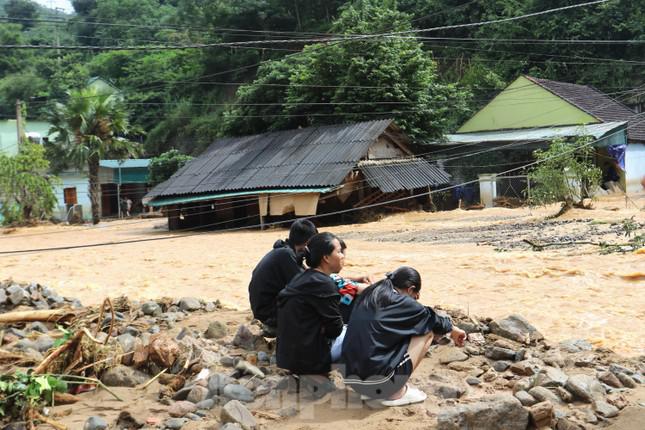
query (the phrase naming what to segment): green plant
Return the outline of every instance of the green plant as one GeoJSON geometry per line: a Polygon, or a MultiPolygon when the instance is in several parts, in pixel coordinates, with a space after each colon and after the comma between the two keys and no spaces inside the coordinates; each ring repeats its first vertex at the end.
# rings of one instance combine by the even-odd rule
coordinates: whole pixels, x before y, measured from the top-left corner
{"type": "Polygon", "coordinates": [[[189,161],[194,157],[180,153],[177,149],[172,149],[172,150],[165,152],[159,156],[152,158],[149,165],[150,177],[150,181],[151,185],[156,185],[168,179],[179,169],[185,165],[189,161]]]}
{"type": "Polygon", "coordinates": [[[573,142],[568,142],[562,139],[554,139],[547,149],[534,151],[534,155],[538,163],[528,174],[528,179],[533,184],[528,199],[530,205],[545,205],[562,201],[562,209],[559,214],[563,213],[575,205],[581,205],[583,199],[593,196],[600,183],[602,171],[593,164],[594,149],[589,143],[588,138],[580,138],[573,142]]]}
{"type": "Polygon", "coordinates": [[[0,417],[7,418],[25,419],[29,416],[29,412],[42,406],[53,404],[55,392],[67,392],[67,383],[60,378],[52,375],[37,375],[21,372],[16,372],[13,374],[0,376],[0,417]]]}

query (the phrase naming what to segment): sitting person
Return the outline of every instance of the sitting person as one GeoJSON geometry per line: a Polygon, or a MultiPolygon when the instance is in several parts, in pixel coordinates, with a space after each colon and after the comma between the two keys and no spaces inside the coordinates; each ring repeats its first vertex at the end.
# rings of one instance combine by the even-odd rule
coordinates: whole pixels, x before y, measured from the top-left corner
{"type": "Polygon", "coordinates": [[[310,239],[305,252],[308,269],[295,277],[278,296],[278,333],[276,357],[278,367],[285,369],[296,375],[319,375],[318,380],[323,382],[331,369],[331,342],[340,335],[343,328],[343,324],[339,309],[340,295],[336,286],[330,275],[341,271],[344,261],[339,239],[331,233],[320,233],[310,239]]]}
{"type": "Polygon", "coordinates": [[[403,266],[388,274],[386,278],[367,288],[357,299],[353,311],[342,346],[342,362],[344,366],[345,384],[368,398],[381,399],[384,406],[401,406],[424,401],[427,395],[406,383],[427,352],[435,335],[442,336],[448,332],[456,345],[463,346],[466,333],[452,325],[448,317],[440,316],[431,309],[418,303],[421,287],[421,277],[415,269],[403,266]]]}
{"type": "MultiPolygon", "coordinates": [[[[348,324],[353,307],[355,298],[359,294],[374,282],[374,281],[370,275],[359,277],[341,277],[338,273],[333,273],[331,276],[335,283],[341,296],[340,301],[340,311],[344,324],[348,324]]],[[[347,253],[346,249],[347,249],[346,243],[341,239],[339,239],[341,246],[341,251],[346,258],[347,253]]]]}
{"type": "Polygon", "coordinates": [[[262,258],[253,271],[250,283],[248,288],[251,308],[255,318],[263,323],[263,334],[268,337],[275,337],[277,322],[277,295],[297,274],[302,273],[304,269],[301,255],[304,250],[309,239],[317,233],[315,225],[309,220],[302,219],[294,222],[291,226],[287,241],[278,240],[274,245],[272,250],[262,258]]]}

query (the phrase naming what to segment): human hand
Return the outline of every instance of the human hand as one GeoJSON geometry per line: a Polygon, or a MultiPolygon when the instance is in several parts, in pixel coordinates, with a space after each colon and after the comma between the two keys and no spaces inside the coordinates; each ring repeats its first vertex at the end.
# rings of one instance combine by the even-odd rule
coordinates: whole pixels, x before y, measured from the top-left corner
{"type": "Polygon", "coordinates": [[[367,284],[370,285],[371,285],[377,282],[379,280],[372,274],[368,274],[363,277],[362,282],[367,284]]]}
{"type": "Polygon", "coordinates": [[[461,347],[463,347],[465,343],[466,335],[465,331],[462,330],[454,326],[450,334],[451,339],[452,339],[456,346],[461,347]]]}

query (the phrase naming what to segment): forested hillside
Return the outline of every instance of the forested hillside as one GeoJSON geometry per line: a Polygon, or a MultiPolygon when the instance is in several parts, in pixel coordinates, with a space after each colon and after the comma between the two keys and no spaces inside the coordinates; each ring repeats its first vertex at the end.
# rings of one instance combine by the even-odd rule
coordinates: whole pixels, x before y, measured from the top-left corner
{"type": "Polygon", "coordinates": [[[420,143],[454,128],[520,74],[592,85],[622,101],[634,104],[642,101],[645,72],[645,11],[640,0],[616,0],[513,20],[468,26],[461,25],[510,18],[582,2],[542,0],[361,0],[355,1],[313,0],[72,0],[76,14],[71,17],[31,6],[29,0],[0,0],[0,117],[13,117],[16,98],[26,102],[28,118],[44,117],[53,101],[64,100],[67,90],[81,86],[91,77],[101,76],[123,91],[134,124],[140,129],[148,157],[175,147],[188,154],[200,153],[215,137],[319,124],[392,117],[420,143]],[[54,49],[25,49],[15,45],[43,45],[54,49]]]}

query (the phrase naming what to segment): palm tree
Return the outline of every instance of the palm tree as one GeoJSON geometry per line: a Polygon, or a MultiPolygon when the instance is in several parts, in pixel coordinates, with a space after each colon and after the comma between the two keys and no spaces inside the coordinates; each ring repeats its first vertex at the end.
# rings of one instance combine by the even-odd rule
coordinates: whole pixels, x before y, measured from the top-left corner
{"type": "Polygon", "coordinates": [[[92,213],[92,220],[95,225],[100,221],[99,202],[100,191],[99,176],[99,160],[107,158],[125,159],[138,155],[140,149],[137,144],[126,139],[130,126],[121,95],[114,89],[90,85],[84,88],[68,92],[68,99],[65,104],[56,103],[49,116],[49,120],[52,125],[49,134],[53,136],[55,144],[61,150],[66,162],[81,169],[87,167],[89,178],[89,191],[92,213]]]}

